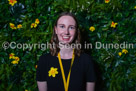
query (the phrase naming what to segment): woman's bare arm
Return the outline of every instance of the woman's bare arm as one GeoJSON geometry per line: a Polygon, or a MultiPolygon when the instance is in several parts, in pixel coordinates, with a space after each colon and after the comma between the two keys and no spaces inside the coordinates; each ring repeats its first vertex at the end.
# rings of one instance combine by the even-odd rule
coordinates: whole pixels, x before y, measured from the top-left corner
{"type": "Polygon", "coordinates": [[[94,91],[95,87],[95,82],[87,82],[86,85],[86,91],[94,91]]]}
{"type": "Polygon", "coordinates": [[[45,81],[43,82],[37,81],[37,83],[39,91],[47,91],[47,82],[45,81]]]}

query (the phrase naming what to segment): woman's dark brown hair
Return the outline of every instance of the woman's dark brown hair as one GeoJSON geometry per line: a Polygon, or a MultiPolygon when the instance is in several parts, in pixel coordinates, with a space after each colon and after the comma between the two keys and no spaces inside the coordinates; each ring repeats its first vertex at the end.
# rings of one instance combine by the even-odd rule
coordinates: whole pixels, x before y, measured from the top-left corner
{"type": "MultiPolygon", "coordinates": [[[[80,31],[78,27],[78,23],[76,18],[72,13],[68,12],[64,12],[60,14],[56,20],[54,26],[52,37],[50,42],[52,46],[51,48],[50,46],[50,51],[52,56],[57,56],[57,54],[58,54],[60,50],[59,45],[59,41],[56,33],[55,32],[55,26],[57,26],[58,21],[60,17],[65,16],[70,16],[75,20],[76,24],[76,28],[75,39],[74,38],[72,45],[74,42],[75,46],[76,44],[80,44],[81,46],[80,40],[81,42],[80,37],[81,39],[80,31]]],[[[74,51],[75,56],[78,56],[79,57],[81,53],[81,48],[76,47],[74,51]]]]}

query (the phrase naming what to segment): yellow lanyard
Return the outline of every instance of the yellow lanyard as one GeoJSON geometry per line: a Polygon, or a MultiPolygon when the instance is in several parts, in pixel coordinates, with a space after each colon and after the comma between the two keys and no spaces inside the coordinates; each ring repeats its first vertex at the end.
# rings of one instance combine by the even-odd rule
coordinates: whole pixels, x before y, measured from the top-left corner
{"type": "Polygon", "coordinates": [[[64,86],[65,91],[68,91],[69,84],[70,78],[71,70],[74,60],[75,56],[74,55],[74,50],[73,48],[73,52],[71,65],[69,71],[69,73],[67,77],[67,82],[66,80],[63,67],[60,55],[60,53],[58,53],[58,57],[61,71],[63,80],[64,86]]]}

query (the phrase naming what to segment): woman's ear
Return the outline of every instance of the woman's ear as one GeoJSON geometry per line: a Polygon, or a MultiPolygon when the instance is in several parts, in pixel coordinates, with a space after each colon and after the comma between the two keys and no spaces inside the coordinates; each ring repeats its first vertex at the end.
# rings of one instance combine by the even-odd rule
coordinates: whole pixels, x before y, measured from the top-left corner
{"type": "Polygon", "coordinates": [[[56,34],[58,34],[57,31],[57,27],[55,25],[54,29],[56,34]]]}

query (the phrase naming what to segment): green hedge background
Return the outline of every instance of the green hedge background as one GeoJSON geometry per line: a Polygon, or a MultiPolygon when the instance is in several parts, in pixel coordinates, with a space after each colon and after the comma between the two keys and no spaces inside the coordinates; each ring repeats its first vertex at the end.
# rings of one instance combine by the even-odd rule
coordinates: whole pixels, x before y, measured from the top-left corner
{"type": "MultiPolygon", "coordinates": [[[[136,0],[1,0],[0,3],[0,91],[38,91],[36,81],[35,79],[36,75],[36,66],[39,58],[43,53],[49,52],[49,49],[43,50],[39,49],[38,47],[31,50],[27,49],[20,49],[16,48],[12,49],[10,48],[6,48],[10,42],[14,42],[22,44],[25,43],[31,44],[34,43],[46,43],[50,41],[51,36],[53,29],[54,21],[60,12],[66,11],[73,12],[76,16],[79,22],[80,29],[82,33],[82,42],[92,43],[94,47],[97,41],[104,43],[123,43],[123,42],[135,44],[133,49],[131,48],[127,48],[124,50],[120,48],[118,49],[109,49],[103,48],[99,49],[93,48],[85,51],[93,57],[95,63],[95,67],[97,79],[96,86],[96,91],[136,91],[136,0]],[[40,23],[35,28],[31,28],[31,24],[35,22],[35,19],[39,19],[40,23]],[[15,57],[9,58],[11,53],[14,53],[17,59],[18,64],[13,64],[15,57]],[[114,27],[111,27],[112,21],[118,24],[114,27]],[[12,1],[18,1],[14,5],[8,4],[12,1]],[[89,30],[89,27],[95,28],[93,32],[89,30]],[[15,26],[12,25],[12,29],[9,23],[13,23],[15,26]],[[19,29],[16,26],[21,24],[19,29]],[[5,48],[3,48],[3,43],[5,43],[5,48]]],[[[16,45],[11,45],[13,48],[16,45]]]]}

